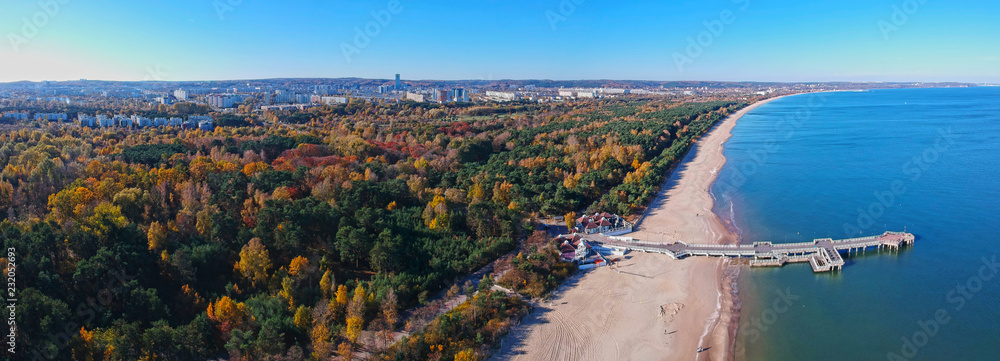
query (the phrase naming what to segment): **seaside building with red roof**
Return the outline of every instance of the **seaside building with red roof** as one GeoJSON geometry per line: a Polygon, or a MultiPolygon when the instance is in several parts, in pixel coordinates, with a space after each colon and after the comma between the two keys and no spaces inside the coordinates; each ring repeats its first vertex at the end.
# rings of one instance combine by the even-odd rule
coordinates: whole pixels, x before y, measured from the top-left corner
{"type": "Polygon", "coordinates": [[[586,258],[589,253],[589,247],[579,234],[569,234],[567,235],[559,235],[556,239],[558,246],[559,252],[563,260],[569,262],[576,261],[580,261],[586,258]]]}
{"type": "Polygon", "coordinates": [[[585,215],[576,219],[577,226],[571,231],[584,234],[603,234],[607,236],[616,236],[632,232],[633,225],[620,216],[605,212],[601,213],[596,213],[592,215],[585,215]]]}

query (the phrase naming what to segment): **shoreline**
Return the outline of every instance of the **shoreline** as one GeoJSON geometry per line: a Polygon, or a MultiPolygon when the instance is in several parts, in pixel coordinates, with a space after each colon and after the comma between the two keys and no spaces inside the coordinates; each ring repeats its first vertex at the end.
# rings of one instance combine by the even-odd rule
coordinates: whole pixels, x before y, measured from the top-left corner
{"type": "MultiPolygon", "coordinates": [[[[690,348],[704,347],[708,344],[710,348],[720,348],[725,351],[710,355],[695,354],[695,359],[724,360],[735,360],[736,338],[739,326],[740,308],[737,283],[739,272],[739,267],[730,267],[730,261],[721,258],[715,270],[718,282],[716,289],[718,293],[717,309],[705,323],[703,337],[697,345],[689,345],[690,348]]],[[[721,170],[728,161],[724,154],[725,145],[732,136],[732,131],[743,116],[760,106],[775,100],[798,94],[789,94],[761,100],[747,106],[718,123],[699,143],[705,142],[698,147],[709,147],[712,153],[706,155],[706,165],[712,165],[711,176],[703,190],[711,198],[706,207],[711,211],[705,217],[708,223],[705,232],[716,236],[717,231],[724,232],[722,237],[714,237],[717,244],[731,244],[739,242],[741,236],[732,232],[720,215],[715,213],[716,198],[711,191],[721,170]]]]}
{"type": "MultiPolygon", "coordinates": [[[[738,279],[741,268],[728,266],[728,259],[719,260],[719,267],[717,271],[720,276],[718,286],[719,297],[721,301],[715,315],[705,326],[706,334],[711,334],[712,338],[709,343],[714,347],[721,346],[725,351],[722,356],[714,355],[707,359],[731,361],[737,360],[736,345],[742,306],[738,293],[738,279]]],[[[711,221],[727,230],[734,241],[725,243],[738,243],[741,239],[741,235],[733,233],[732,230],[714,210],[716,199],[711,190],[714,185],[720,171],[728,161],[724,154],[725,145],[731,137],[732,130],[743,116],[760,106],[775,100],[798,95],[811,94],[845,92],[852,92],[848,90],[829,90],[825,91],[806,92],[782,95],[762,100],[752,104],[731,115],[716,125],[717,129],[713,128],[703,139],[709,144],[715,145],[716,158],[721,160],[717,168],[713,169],[711,181],[705,190],[711,197],[711,221]],[[720,135],[722,139],[718,141],[708,139],[709,135],[718,130],[724,133],[720,135]]],[[[702,355],[695,355],[695,360],[703,360],[702,355]]],[[[691,347],[703,347],[701,344],[691,347]]]]}
{"type": "MultiPolygon", "coordinates": [[[[642,360],[654,359],[701,360],[733,360],[738,316],[735,282],[738,268],[728,267],[728,260],[716,258],[698,258],[675,260],[665,256],[632,252],[613,268],[602,268],[583,272],[568,279],[546,302],[539,303],[534,311],[512,330],[492,360],[569,360],[602,359],[642,360]],[[695,352],[700,347],[710,348],[705,352],[695,352]]],[[[713,211],[715,200],[710,190],[725,162],[723,147],[737,121],[753,109],[784,96],[778,96],[753,103],[721,120],[702,136],[671,173],[648,208],[636,231],[626,236],[649,242],[733,243],[739,240],[713,211]]]]}

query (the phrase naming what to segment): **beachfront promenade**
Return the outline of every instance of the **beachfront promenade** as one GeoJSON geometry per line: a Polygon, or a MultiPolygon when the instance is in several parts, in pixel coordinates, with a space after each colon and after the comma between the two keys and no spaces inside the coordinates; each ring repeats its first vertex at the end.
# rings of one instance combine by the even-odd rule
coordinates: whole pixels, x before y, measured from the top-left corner
{"type": "Polygon", "coordinates": [[[913,234],[902,232],[887,232],[881,235],[838,240],[828,238],[815,240],[811,242],[776,244],[769,242],[756,242],[752,244],[736,245],[687,244],[683,242],[664,244],[643,242],[625,237],[608,237],[598,243],[606,246],[624,248],[635,251],[666,254],[677,259],[693,256],[705,256],[743,258],[750,258],[749,263],[751,267],[779,267],[788,263],[809,262],[814,272],[827,272],[841,269],[845,263],[840,252],[863,252],[869,248],[897,250],[904,245],[913,245],[915,238],[913,234]]]}

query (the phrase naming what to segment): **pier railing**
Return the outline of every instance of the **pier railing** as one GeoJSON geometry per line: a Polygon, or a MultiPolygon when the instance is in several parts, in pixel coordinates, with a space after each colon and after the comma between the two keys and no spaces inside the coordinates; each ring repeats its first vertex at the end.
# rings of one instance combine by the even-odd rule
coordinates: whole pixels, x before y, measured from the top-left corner
{"type": "Polygon", "coordinates": [[[898,249],[903,246],[912,245],[916,236],[903,232],[887,232],[881,235],[835,240],[829,238],[817,239],[812,242],[805,242],[781,244],[774,244],[770,242],[756,242],[744,245],[690,244],[679,242],[667,244],[644,242],[619,237],[609,238],[603,243],[636,251],[665,254],[678,259],[695,256],[742,258],[753,258],[749,261],[750,267],[780,267],[787,263],[809,262],[814,272],[827,272],[842,269],[845,262],[840,252],[862,251],[869,248],[884,249],[898,249]]]}

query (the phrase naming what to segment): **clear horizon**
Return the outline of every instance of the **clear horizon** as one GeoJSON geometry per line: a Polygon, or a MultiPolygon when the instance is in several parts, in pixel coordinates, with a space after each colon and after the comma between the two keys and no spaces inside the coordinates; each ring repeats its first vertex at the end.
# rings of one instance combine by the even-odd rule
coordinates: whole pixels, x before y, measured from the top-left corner
{"type": "MultiPolygon", "coordinates": [[[[537,81],[570,82],[606,81],[613,82],[675,82],[708,83],[755,84],[830,84],[841,83],[874,84],[882,83],[889,84],[949,84],[1000,85],[992,82],[956,81],[828,81],[808,81],[794,82],[790,81],[724,80],[663,80],[641,79],[540,79],[492,79],[486,81],[502,81],[525,82],[537,81]]],[[[259,81],[294,80],[310,80],[314,79],[331,80],[346,80],[350,79],[367,80],[376,80],[393,81],[392,77],[277,77],[273,78],[245,78],[223,79],[197,79],[175,80],[123,80],[91,79],[85,78],[56,80],[52,79],[34,80],[0,81],[0,84],[9,84],[25,82],[33,83],[52,82],[70,82],[83,81],[106,82],[151,82],[174,83],[220,82],[259,81]]],[[[407,82],[450,82],[483,81],[483,79],[407,79],[403,76],[400,81],[407,82]]]]}
{"type": "Polygon", "coordinates": [[[439,4],[406,0],[345,2],[316,5],[254,2],[245,0],[179,1],[162,4],[44,0],[39,2],[5,3],[0,14],[0,69],[0,82],[82,80],[136,81],[147,80],[184,81],[239,80],[286,78],[346,78],[387,79],[398,73],[408,80],[616,80],[757,82],[935,82],[1000,83],[999,5],[985,1],[855,0],[811,5],[788,0],[767,3],[751,0],[691,1],[669,4],[642,2],[625,4],[594,0],[524,1],[439,4]]]}

